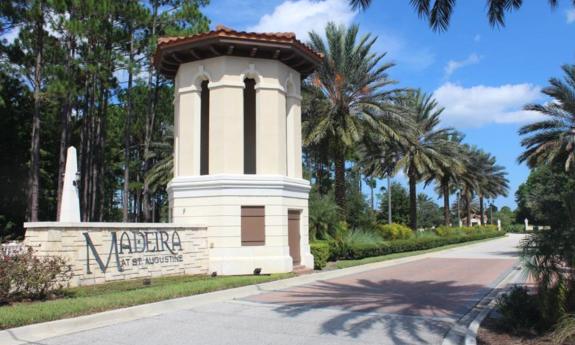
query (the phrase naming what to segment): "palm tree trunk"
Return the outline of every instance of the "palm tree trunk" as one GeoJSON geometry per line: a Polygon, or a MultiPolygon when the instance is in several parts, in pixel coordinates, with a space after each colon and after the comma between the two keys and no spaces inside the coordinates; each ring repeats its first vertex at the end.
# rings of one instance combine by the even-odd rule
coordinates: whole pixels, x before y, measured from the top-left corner
{"type": "Polygon", "coordinates": [[[373,185],[370,184],[371,196],[371,208],[373,212],[375,210],[374,197],[374,189],[373,185]]]}
{"type": "Polygon", "coordinates": [[[480,208],[480,223],[481,225],[485,225],[484,222],[484,199],[482,195],[481,194],[479,198],[480,208]]]}
{"type": "Polygon", "coordinates": [[[417,230],[417,189],[416,191],[417,185],[417,180],[414,176],[410,176],[409,179],[410,207],[410,226],[414,231],[417,230]]]}
{"type": "Polygon", "coordinates": [[[449,190],[449,181],[444,180],[443,187],[444,210],[444,225],[446,226],[450,226],[451,221],[450,220],[450,202],[449,197],[450,199],[449,190]]]}
{"type": "Polygon", "coordinates": [[[335,157],[334,161],[335,165],[335,197],[337,205],[340,207],[340,215],[342,219],[345,217],[346,212],[345,175],[345,154],[343,148],[339,147],[335,149],[335,157]]]}
{"type": "Polygon", "coordinates": [[[471,199],[468,191],[465,191],[466,209],[466,218],[467,216],[466,222],[466,226],[471,226],[471,199]]]}
{"type": "Polygon", "coordinates": [[[388,196],[388,224],[392,224],[392,203],[391,184],[391,177],[389,174],[387,177],[388,196]]]}

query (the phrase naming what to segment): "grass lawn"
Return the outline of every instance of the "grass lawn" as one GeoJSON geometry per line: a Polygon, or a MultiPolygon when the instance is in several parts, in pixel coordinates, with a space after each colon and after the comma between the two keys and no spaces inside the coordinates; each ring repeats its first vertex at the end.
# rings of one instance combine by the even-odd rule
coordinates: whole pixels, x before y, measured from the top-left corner
{"type": "Polygon", "coordinates": [[[62,298],[41,302],[24,302],[0,307],[0,329],[12,328],[29,324],[50,321],[114,309],[204,293],[265,282],[292,277],[293,273],[279,274],[252,276],[220,276],[216,277],[204,276],[185,276],[153,278],[150,286],[143,286],[143,280],[134,280],[66,289],[62,291],[62,298]]]}
{"type": "Polygon", "coordinates": [[[371,257],[355,260],[339,260],[335,262],[328,263],[326,269],[338,269],[351,267],[371,263],[385,261],[418,255],[429,253],[472,244],[484,242],[501,238],[501,236],[491,238],[473,241],[465,242],[454,244],[423,250],[407,252],[397,253],[387,255],[371,257]]]}

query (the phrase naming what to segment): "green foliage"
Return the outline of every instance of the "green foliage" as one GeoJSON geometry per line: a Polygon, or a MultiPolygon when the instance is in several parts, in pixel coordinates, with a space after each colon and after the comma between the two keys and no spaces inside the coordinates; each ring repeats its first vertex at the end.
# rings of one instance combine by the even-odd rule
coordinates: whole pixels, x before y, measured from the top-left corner
{"type": "Polygon", "coordinates": [[[482,226],[465,227],[467,226],[459,227],[449,227],[443,226],[439,227],[434,230],[437,235],[441,237],[464,236],[468,235],[481,234],[485,234],[494,233],[498,232],[497,226],[493,225],[486,225],[482,226]]]}
{"type": "Polygon", "coordinates": [[[324,195],[320,195],[316,192],[312,191],[309,198],[309,218],[310,240],[319,239],[324,240],[332,237],[335,235],[336,227],[340,219],[339,212],[338,214],[339,208],[335,202],[332,194],[324,195]]]}
{"type": "Polygon", "coordinates": [[[531,332],[537,327],[540,320],[540,312],[537,297],[532,294],[531,295],[526,287],[516,286],[511,289],[511,291],[502,295],[497,301],[497,309],[501,315],[500,324],[509,331],[516,333],[527,333],[531,332]]]}
{"type": "Polygon", "coordinates": [[[402,239],[400,240],[408,239],[414,237],[414,232],[409,227],[399,224],[394,223],[390,224],[381,224],[377,226],[377,230],[380,235],[386,240],[397,240],[402,239]]]}
{"type": "Polygon", "coordinates": [[[496,237],[505,235],[503,232],[482,232],[480,233],[473,233],[466,235],[443,237],[431,237],[413,238],[405,240],[398,240],[381,243],[365,244],[359,244],[346,248],[340,254],[339,259],[360,259],[375,256],[388,255],[388,254],[405,252],[423,250],[434,248],[447,245],[496,237]]]}
{"type": "Polygon", "coordinates": [[[565,75],[564,80],[553,78],[549,79],[550,86],[543,89],[542,93],[552,99],[544,104],[532,104],[525,106],[526,110],[535,111],[544,115],[540,121],[524,126],[519,130],[519,134],[525,136],[521,142],[525,150],[518,158],[519,162],[525,162],[531,167],[539,167],[547,165],[557,165],[562,171],[575,171],[575,132],[572,128],[575,128],[575,65],[563,65],[562,69],[565,75]]]}
{"type": "Polygon", "coordinates": [[[542,324],[548,328],[555,324],[570,311],[575,310],[575,292],[573,288],[575,284],[575,275],[573,269],[575,265],[575,223],[561,227],[554,228],[549,230],[537,231],[527,237],[522,246],[522,255],[527,268],[537,284],[537,295],[540,305],[540,316],[542,324]]]}
{"type": "Polygon", "coordinates": [[[314,257],[314,269],[319,270],[323,269],[325,267],[330,256],[330,244],[326,241],[315,241],[310,243],[310,249],[311,253],[314,257]]]}
{"type": "MultiPolygon", "coordinates": [[[[514,223],[515,223],[516,217],[515,212],[512,211],[508,206],[504,206],[499,210],[494,210],[493,213],[493,223],[496,223],[498,219],[501,221],[501,225],[503,229],[505,229],[514,223]]],[[[488,209],[488,211],[487,210],[489,216],[490,214],[488,209]]]]}
{"type": "Polygon", "coordinates": [[[419,193],[417,199],[417,211],[418,227],[428,229],[443,224],[443,213],[441,208],[427,195],[423,193],[419,193]]]}
{"type": "Polygon", "coordinates": [[[554,227],[562,225],[569,217],[567,201],[570,197],[570,193],[575,189],[575,172],[566,173],[552,166],[541,166],[532,170],[526,182],[520,185],[515,195],[518,207],[517,210],[517,223],[523,223],[526,217],[530,224],[547,225],[554,227]]]}
{"type": "Polygon", "coordinates": [[[394,81],[389,79],[388,70],[394,65],[390,63],[382,63],[385,54],[374,52],[374,45],[377,38],[369,34],[359,36],[359,26],[353,25],[347,27],[330,22],[325,26],[325,34],[320,34],[314,31],[310,33],[310,46],[324,56],[323,63],[317,68],[313,79],[305,83],[306,93],[317,99],[312,103],[318,110],[310,110],[317,116],[304,116],[307,120],[303,126],[305,146],[314,146],[320,144],[329,149],[325,157],[334,162],[335,198],[339,206],[345,210],[346,202],[345,160],[347,155],[361,139],[365,131],[373,131],[384,137],[399,137],[401,132],[395,125],[401,118],[397,113],[388,111],[395,92],[388,88],[394,81]]]}
{"type": "Polygon", "coordinates": [[[62,288],[72,276],[71,268],[63,258],[55,256],[53,257],[39,257],[35,256],[33,250],[30,248],[23,253],[9,256],[5,255],[0,257],[0,304],[18,301],[26,299],[43,299],[47,298],[49,294],[62,288]]]}
{"type": "Polygon", "coordinates": [[[561,318],[553,330],[552,335],[553,344],[559,345],[568,344],[572,344],[575,339],[575,315],[570,314],[561,318]]]}
{"type": "Polygon", "coordinates": [[[368,230],[373,228],[376,223],[376,217],[375,212],[373,212],[364,195],[359,187],[361,183],[360,175],[355,171],[351,170],[347,175],[346,198],[346,212],[345,219],[350,229],[359,229],[368,230]]]}
{"type": "Polygon", "coordinates": [[[525,231],[525,225],[523,224],[510,224],[506,226],[503,226],[502,224],[502,228],[505,232],[516,233],[524,233],[525,231]]]}
{"type": "MultiPolygon", "coordinates": [[[[409,197],[406,189],[398,182],[391,182],[391,190],[392,206],[391,204],[392,222],[394,223],[406,225],[409,223],[409,197]]],[[[387,222],[388,218],[388,192],[386,187],[382,187],[380,197],[380,210],[378,214],[378,220],[381,222],[387,222]]]]}

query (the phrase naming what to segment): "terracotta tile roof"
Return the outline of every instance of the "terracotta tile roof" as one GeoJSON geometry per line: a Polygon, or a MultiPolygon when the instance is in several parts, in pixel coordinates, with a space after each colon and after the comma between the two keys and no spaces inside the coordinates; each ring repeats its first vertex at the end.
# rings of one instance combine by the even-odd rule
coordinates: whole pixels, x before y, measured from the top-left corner
{"type": "Polygon", "coordinates": [[[322,54],[317,52],[307,45],[297,39],[295,33],[291,32],[281,32],[265,33],[238,31],[232,29],[218,24],[214,30],[189,36],[183,36],[161,37],[158,40],[158,51],[165,47],[190,43],[216,37],[225,38],[233,38],[260,41],[264,41],[286,43],[292,44],[299,47],[319,61],[323,58],[322,54]]]}

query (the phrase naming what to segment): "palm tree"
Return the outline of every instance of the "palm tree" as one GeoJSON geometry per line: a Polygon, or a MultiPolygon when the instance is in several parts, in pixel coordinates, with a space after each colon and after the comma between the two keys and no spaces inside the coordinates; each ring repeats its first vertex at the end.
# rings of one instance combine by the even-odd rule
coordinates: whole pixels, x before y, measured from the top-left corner
{"type": "Polygon", "coordinates": [[[442,172],[455,166],[456,162],[449,154],[447,147],[451,145],[447,139],[455,132],[452,128],[438,128],[441,114],[443,110],[432,97],[418,90],[405,92],[401,101],[402,105],[414,126],[406,145],[401,146],[401,156],[397,162],[396,169],[402,169],[408,178],[409,182],[410,204],[410,225],[412,229],[417,230],[417,183],[427,176],[434,174],[438,177],[442,177],[442,172]]]}
{"type": "Polygon", "coordinates": [[[479,212],[481,216],[481,224],[484,225],[484,198],[495,198],[501,195],[506,196],[508,191],[508,185],[509,181],[506,177],[507,173],[504,167],[496,164],[496,158],[488,153],[479,150],[479,153],[472,158],[477,174],[478,178],[475,191],[479,198],[479,212]]]}
{"type": "Polygon", "coordinates": [[[554,100],[544,104],[529,104],[524,109],[539,112],[547,117],[543,120],[524,126],[519,130],[519,134],[527,136],[520,143],[526,149],[518,158],[519,162],[526,162],[531,167],[549,164],[562,164],[566,172],[575,167],[575,65],[565,65],[561,67],[565,74],[564,81],[553,77],[548,83],[552,84],[541,91],[554,100]]]}
{"type": "MultiPolygon", "coordinates": [[[[374,133],[367,133],[362,139],[361,145],[358,148],[359,164],[363,167],[363,171],[365,175],[375,181],[375,178],[387,178],[388,223],[391,224],[391,201],[391,178],[395,173],[397,162],[401,153],[400,146],[406,145],[405,138],[400,137],[400,140],[389,140],[374,133]]],[[[398,128],[403,128],[399,133],[407,133],[411,127],[406,127],[407,122],[397,123],[398,128]]]]}
{"type": "Polygon", "coordinates": [[[168,126],[163,129],[162,134],[161,141],[151,143],[147,159],[154,163],[145,176],[145,180],[150,187],[150,192],[154,193],[159,190],[166,187],[167,185],[173,177],[174,162],[173,149],[173,126],[168,126]]]}
{"type": "Polygon", "coordinates": [[[445,139],[445,144],[439,147],[443,150],[442,154],[447,157],[451,157],[451,165],[440,166],[440,171],[433,171],[427,178],[426,185],[432,182],[436,182],[436,190],[439,196],[443,198],[444,224],[446,226],[451,225],[450,200],[450,195],[454,193],[459,179],[466,179],[464,159],[466,159],[461,149],[461,143],[464,137],[461,133],[454,131],[449,137],[445,139]]]}
{"type": "MultiPolygon", "coordinates": [[[[443,31],[448,28],[453,10],[456,4],[456,0],[411,0],[410,2],[419,16],[428,20],[433,30],[438,31],[443,31]]],[[[490,25],[495,26],[505,26],[505,15],[509,12],[520,9],[523,3],[521,0],[486,0],[488,9],[487,13],[490,25]]],[[[354,9],[365,9],[371,5],[372,0],[349,0],[350,6],[354,9]]],[[[551,7],[555,8],[558,2],[557,0],[548,0],[551,7]]],[[[575,6],[575,1],[572,2],[575,6]]]]}
{"type": "Polygon", "coordinates": [[[377,38],[369,35],[358,37],[359,26],[355,25],[348,28],[330,23],[325,28],[325,40],[317,33],[311,31],[310,35],[312,48],[325,56],[322,64],[305,86],[310,94],[321,99],[317,103],[321,109],[321,117],[315,120],[313,127],[309,128],[305,136],[305,145],[312,145],[322,142],[330,146],[335,166],[335,198],[344,215],[346,202],[345,185],[345,162],[350,150],[360,139],[366,127],[387,137],[398,138],[397,130],[387,121],[376,121],[381,117],[393,117],[389,106],[398,90],[389,90],[385,88],[396,82],[389,79],[387,71],[393,64],[381,62],[385,55],[372,52],[372,48],[377,38]]]}
{"type": "Polygon", "coordinates": [[[475,192],[478,188],[479,180],[481,179],[481,175],[476,158],[481,155],[483,151],[476,147],[465,144],[460,147],[462,155],[462,161],[464,165],[464,170],[458,177],[457,182],[457,186],[459,190],[459,197],[458,202],[462,204],[465,211],[466,222],[466,226],[471,226],[471,213],[476,211],[472,208],[474,204],[473,200],[475,196],[475,192]]]}

